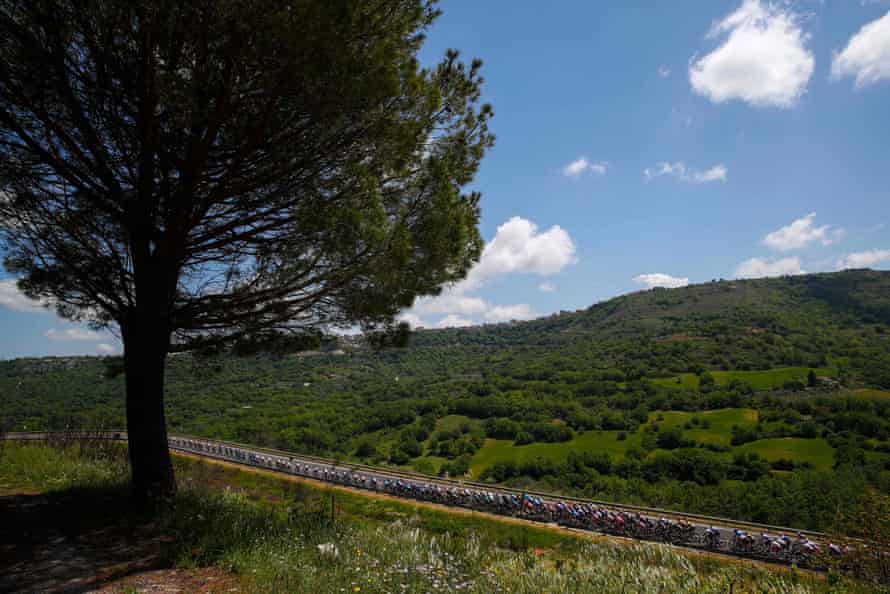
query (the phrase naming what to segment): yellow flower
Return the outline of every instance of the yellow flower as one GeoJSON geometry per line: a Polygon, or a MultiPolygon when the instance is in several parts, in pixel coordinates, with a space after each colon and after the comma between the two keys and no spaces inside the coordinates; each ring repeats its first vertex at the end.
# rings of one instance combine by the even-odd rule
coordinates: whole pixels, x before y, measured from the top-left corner
{"type": "Polygon", "coordinates": [[[359,592],[361,589],[361,587],[359,586],[355,586],[353,590],[355,592],[359,592]]]}

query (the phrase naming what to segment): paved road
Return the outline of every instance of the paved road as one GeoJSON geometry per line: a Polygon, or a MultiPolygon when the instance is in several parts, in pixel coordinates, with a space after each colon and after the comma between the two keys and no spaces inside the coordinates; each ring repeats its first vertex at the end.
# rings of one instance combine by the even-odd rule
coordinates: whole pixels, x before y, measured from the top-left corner
{"type": "MultiPolygon", "coordinates": [[[[222,441],[171,435],[168,442],[173,450],[385,494],[570,527],[601,533],[661,542],[771,562],[816,566],[820,555],[830,553],[829,544],[823,534],[719,518],[574,498],[535,492],[525,492],[500,486],[431,477],[398,470],[350,463],[222,441]],[[739,531],[748,536],[740,539],[739,531]]],[[[126,432],[105,432],[73,436],[126,440],[126,432]]],[[[47,433],[19,433],[6,436],[12,439],[47,439],[47,433]]]]}

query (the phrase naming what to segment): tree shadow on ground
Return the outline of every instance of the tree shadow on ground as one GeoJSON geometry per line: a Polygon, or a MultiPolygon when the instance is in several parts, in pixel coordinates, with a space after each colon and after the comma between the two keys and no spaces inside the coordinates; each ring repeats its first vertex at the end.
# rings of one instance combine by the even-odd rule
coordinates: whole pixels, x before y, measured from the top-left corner
{"type": "Polygon", "coordinates": [[[169,566],[163,555],[163,544],[169,540],[152,520],[151,512],[135,513],[125,485],[114,489],[74,489],[46,494],[14,494],[0,497],[0,592],[41,592],[78,593],[93,590],[110,581],[138,572],[169,566]]]}

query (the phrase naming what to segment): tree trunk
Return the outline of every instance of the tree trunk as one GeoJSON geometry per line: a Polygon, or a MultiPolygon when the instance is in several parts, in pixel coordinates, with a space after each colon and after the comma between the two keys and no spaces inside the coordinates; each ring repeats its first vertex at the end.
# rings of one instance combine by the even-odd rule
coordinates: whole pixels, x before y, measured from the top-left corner
{"type": "Polygon", "coordinates": [[[137,500],[147,503],[175,494],[176,485],[168,445],[164,406],[164,384],[165,362],[169,344],[169,335],[164,324],[153,323],[149,316],[134,316],[122,330],[124,346],[124,362],[126,378],[126,403],[127,425],[133,494],[137,500]]]}

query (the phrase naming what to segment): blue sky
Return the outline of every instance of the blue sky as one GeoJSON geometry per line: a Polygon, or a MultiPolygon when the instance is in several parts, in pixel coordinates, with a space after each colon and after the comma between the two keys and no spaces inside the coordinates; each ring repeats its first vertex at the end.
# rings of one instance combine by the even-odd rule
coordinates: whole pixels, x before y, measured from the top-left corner
{"type": "MultiPolygon", "coordinates": [[[[472,188],[482,191],[482,232],[489,245],[470,277],[438,298],[421,300],[405,316],[412,324],[430,327],[524,318],[580,308],[610,297],[654,285],[674,286],[723,278],[837,270],[848,266],[890,269],[890,0],[854,0],[626,2],[562,1],[558,3],[443,0],[444,14],[431,31],[421,58],[430,65],[451,47],[484,60],[485,99],[494,105],[497,144],[484,161],[472,188]]],[[[49,313],[19,311],[24,305],[8,284],[0,284],[0,358],[30,355],[90,353],[119,348],[114,338],[84,334],[49,313]]]]}

